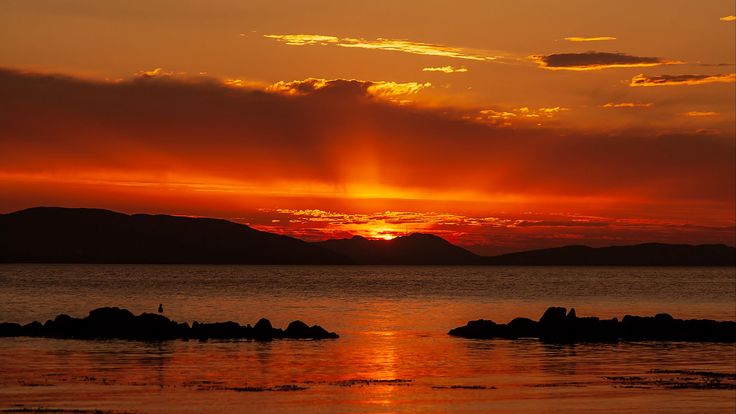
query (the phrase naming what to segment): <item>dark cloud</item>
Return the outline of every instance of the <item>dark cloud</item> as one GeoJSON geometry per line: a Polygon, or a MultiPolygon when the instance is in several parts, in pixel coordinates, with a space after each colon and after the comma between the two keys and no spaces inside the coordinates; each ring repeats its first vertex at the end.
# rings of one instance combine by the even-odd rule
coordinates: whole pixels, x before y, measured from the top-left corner
{"type": "Polygon", "coordinates": [[[640,74],[631,78],[630,86],[680,86],[695,85],[711,83],[731,83],[736,82],[736,74],[720,74],[710,75],[696,74],[668,75],[648,76],[640,74]]]}
{"type": "Polygon", "coordinates": [[[540,66],[546,69],[577,70],[592,70],[621,67],[636,67],[655,66],[674,63],[677,62],[666,61],[656,57],[646,57],[634,56],[622,53],[614,53],[589,51],[582,53],[565,53],[545,55],[537,55],[532,57],[540,66]]]}

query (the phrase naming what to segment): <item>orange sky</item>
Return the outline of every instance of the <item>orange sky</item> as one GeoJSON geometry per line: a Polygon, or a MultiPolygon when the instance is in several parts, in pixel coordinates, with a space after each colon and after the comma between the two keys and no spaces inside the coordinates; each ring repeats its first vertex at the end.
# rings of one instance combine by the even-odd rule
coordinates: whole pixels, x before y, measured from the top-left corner
{"type": "Polygon", "coordinates": [[[268,230],[313,240],[357,234],[379,238],[416,231],[433,232],[482,254],[570,244],[608,245],[641,242],[736,243],[736,25],[732,1],[672,1],[562,2],[384,2],[337,4],[330,2],[180,2],[8,1],[0,18],[0,212],[40,205],[101,207],[123,211],[223,217],[268,230]]]}

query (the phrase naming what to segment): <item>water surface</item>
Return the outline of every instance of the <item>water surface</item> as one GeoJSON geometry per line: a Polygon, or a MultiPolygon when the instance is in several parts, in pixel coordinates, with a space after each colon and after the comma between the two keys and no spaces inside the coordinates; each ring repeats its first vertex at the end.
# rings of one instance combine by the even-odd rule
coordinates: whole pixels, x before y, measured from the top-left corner
{"type": "Polygon", "coordinates": [[[684,379],[699,384],[708,378],[652,370],[736,372],[736,346],[725,344],[634,342],[610,344],[547,345],[536,340],[467,340],[446,336],[449,329],[481,317],[503,323],[519,315],[537,319],[549,305],[575,307],[579,316],[622,317],[625,313],[645,315],[667,312],[678,318],[736,319],[736,275],[733,268],[384,267],[53,265],[1,265],[0,270],[0,320],[24,322],[49,319],[62,312],[81,317],[96,306],[121,306],[136,312],[153,312],[163,302],[166,316],[181,322],[234,320],[246,324],[265,316],[281,328],[296,318],[340,333],[339,340],[254,342],[250,341],[167,342],[87,341],[22,338],[0,338],[0,408],[35,407],[143,412],[279,412],[290,411],[371,412],[733,412],[736,407],[736,392],[732,389],[672,388],[684,379]],[[640,377],[638,383],[610,377],[640,377]]]}

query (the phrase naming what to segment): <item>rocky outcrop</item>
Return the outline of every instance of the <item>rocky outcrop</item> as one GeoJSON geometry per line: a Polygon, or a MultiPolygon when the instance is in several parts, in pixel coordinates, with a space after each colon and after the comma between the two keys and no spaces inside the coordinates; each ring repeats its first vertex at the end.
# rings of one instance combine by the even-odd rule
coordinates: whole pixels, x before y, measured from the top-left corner
{"type": "Polygon", "coordinates": [[[24,336],[81,339],[118,339],[141,340],[200,339],[248,339],[261,340],[284,339],[332,339],[340,337],[335,333],[328,331],[318,325],[310,326],[301,321],[294,321],[284,330],[272,327],[271,322],[264,318],[258,321],[253,327],[232,322],[200,323],[195,321],[191,326],[187,323],[178,323],[158,314],[146,313],[136,316],[128,310],[115,307],[105,307],[92,310],[86,318],[74,318],[64,313],[44,323],[34,322],[24,325],[16,323],[0,323],[0,337],[24,336]]]}
{"type": "Polygon", "coordinates": [[[567,310],[561,307],[549,307],[538,321],[519,317],[506,324],[497,324],[492,321],[483,319],[469,322],[464,326],[449,330],[450,335],[466,338],[481,339],[504,338],[508,339],[527,338],[536,338],[548,342],[568,343],[583,342],[613,342],[621,340],[632,341],[692,341],[715,342],[736,342],[736,321],[692,320],[675,319],[669,314],[658,314],[652,317],[646,317],[626,315],[620,322],[617,318],[602,320],[597,317],[578,317],[574,309],[567,310]]]}

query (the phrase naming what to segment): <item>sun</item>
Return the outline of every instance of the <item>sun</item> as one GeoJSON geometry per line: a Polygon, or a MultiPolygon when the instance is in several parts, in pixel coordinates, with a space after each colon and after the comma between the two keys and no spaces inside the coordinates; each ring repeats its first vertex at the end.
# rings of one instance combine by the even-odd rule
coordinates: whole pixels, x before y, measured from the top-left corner
{"type": "Polygon", "coordinates": [[[381,240],[392,240],[401,235],[400,231],[394,228],[386,226],[376,226],[368,228],[365,237],[372,239],[381,240]]]}

